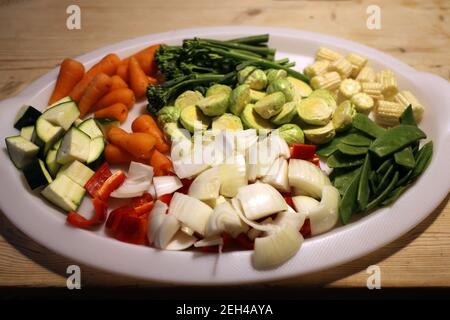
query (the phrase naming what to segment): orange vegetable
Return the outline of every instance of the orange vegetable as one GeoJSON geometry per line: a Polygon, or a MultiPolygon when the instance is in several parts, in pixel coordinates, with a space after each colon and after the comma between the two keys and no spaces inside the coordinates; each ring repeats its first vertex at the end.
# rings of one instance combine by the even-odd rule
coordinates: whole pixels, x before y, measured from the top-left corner
{"type": "Polygon", "coordinates": [[[156,78],[149,76],[146,78],[148,79],[148,83],[151,85],[155,85],[158,84],[158,80],[156,78]]]}
{"type": "Polygon", "coordinates": [[[85,90],[94,76],[100,73],[104,73],[109,76],[111,76],[115,74],[118,66],[120,62],[120,58],[115,54],[108,54],[100,61],[96,64],[90,69],[86,73],[83,77],[81,81],[72,89],[69,95],[73,98],[72,99],[78,102],[83,94],[85,90]]]}
{"type": "Polygon", "coordinates": [[[122,88],[110,92],[108,93],[96,103],[95,108],[94,106],[94,111],[104,108],[116,103],[120,103],[124,104],[129,110],[133,106],[135,102],[135,98],[134,94],[132,90],[127,88],[122,88]]]}
{"type": "Polygon", "coordinates": [[[132,124],[132,128],[133,132],[143,132],[148,133],[152,135],[156,138],[156,149],[161,152],[164,153],[168,152],[170,148],[166,141],[163,133],[158,126],[155,120],[149,115],[144,114],[138,117],[134,120],[132,124]]]}
{"type": "Polygon", "coordinates": [[[73,59],[68,58],[63,60],[61,64],[56,84],[53,92],[49,100],[48,105],[52,104],[62,98],[68,96],[71,91],[83,77],[85,72],[83,64],[73,59]]]}
{"type": "Polygon", "coordinates": [[[144,97],[145,95],[148,84],[148,80],[146,75],[141,68],[135,57],[131,57],[129,61],[129,81],[130,87],[133,91],[137,99],[144,97]]]}
{"type": "Polygon", "coordinates": [[[128,59],[126,59],[121,62],[117,69],[116,74],[120,77],[127,83],[128,83],[128,59]]]}
{"type": "Polygon", "coordinates": [[[140,159],[150,159],[152,154],[152,150],[155,144],[155,139],[152,135],[145,133],[128,133],[122,129],[117,127],[111,127],[107,134],[108,140],[115,145],[123,149],[129,153],[134,157],[140,159]]]}
{"type": "Polygon", "coordinates": [[[123,88],[128,88],[128,86],[127,84],[121,77],[117,75],[113,75],[111,78],[112,82],[111,86],[110,91],[112,91],[123,88]]]}
{"type": "Polygon", "coordinates": [[[127,118],[128,114],[128,109],[124,104],[120,103],[117,103],[107,107],[99,110],[94,113],[94,117],[97,118],[112,118],[117,120],[121,123],[125,122],[127,118]]]}
{"type": "Polygon", "coordinates": [[[116,164],[114,165],[123,164],[127,164],[134,160],[133,159],[132,155],[120,148],[113,144],[108,143],[110,144],[107,144],[104,151],[105,159],[109,164],[116,164]]]}
{"type": "Polygon", "coordinates": [[[135,57],[142,69],[146,75],[155,75],[157,70],[156,60],[154,57],[156,50],[161,46],[158,44],[156,45],[152,45],[140,51],[131,57],[135,57]]]}
{"type": "Polygon", "coordinates": [[[108,131],[107,133],[107,137],[109,141],[117,146],[121,147],[121,148],[126,150],[126,142],[128,138],[128,133],[124,130],[118,127],[112,126],[111,126],[108,131]]]}
{"type": "Polygon", "coordinates": [[[158,176],[166,175],[170,173],[173,170],[172,163],[169,158],[157,150],[154,150],[150,160],[150,165],[153,167],[155,175],[158,176]]]}
{"type": "Polygon", "coordinates": [[[90,82],[88,86],[82,96],[78,104],[80,111],[80,116],[81,118],[88,113],[94,104],[102,98],[110,89],[112,81],[110,77],[103,73],[98,73],[90,82]]]}

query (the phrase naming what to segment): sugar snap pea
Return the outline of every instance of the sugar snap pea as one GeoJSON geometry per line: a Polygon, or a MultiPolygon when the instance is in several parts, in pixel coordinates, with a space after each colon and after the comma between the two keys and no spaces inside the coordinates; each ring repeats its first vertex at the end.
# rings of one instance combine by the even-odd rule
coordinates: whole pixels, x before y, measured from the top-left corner
{"type": "Polygon", "coordinates": [[[380,157],[384,157],[393,153],[421,139],[426,138],[426,134],[416,126],[406,125],[399,125],[399,126],[391,128],[384,134],[378,137],[370,146],[370,150],[380,157]]]}
{"type": "Polygon", "coordinates": [[[367,153],[361,171],[358,187],[357,197],[357,201],[359,205],[360,210],[364,210],[368,203],[369,198],[370,194],[369,180],[369,176],[371,169],[370,155],[368,154],[367,153]]]}
{"type": "Polygon", "coordinates": [[[393,171],[394,171],[394,165],[391,165],[385,173],[382,178],[375,191],[376,196],[377,195],[379,194],[385,189],[389,182],[389,180],[393,171]]]}
{"type": "Polygon", "coordinates": [[[410,179],[412,180],[416,178],[423,173],[428,166],[431,161],[433,152],[433,143],[434,142],[430,141],[424,145],[419,151],[417,155],[416,161],[416,165],[414,168],[410,179]]]}
{"type": "Polygon", "coordinates": [[[370,187],[372,192],[375,193],[376,187],[378,183],[378,176],[375,171],[370,172],[369,181],[370,187]]]}
{"type": "Polygon", "coordinates": [[[392,163],[392,159],[388,158],[380,165],[376,171],[377,174],[383,174],[388,170],[392,163]]]}
{"type": "Polygon", "coordinates": [[[399,180],[397,184],[397,187],[401,186],[405,186],[410,183],[410,178],[412,174],[413,170],[411,169],[401,178],[399,180]]]}
{"type": "MultiPolygon", "coordinates": [[[[356,169],[352,168],[351,170],[345,170],[347,171],[336,176],[333,180],[333,184],[339,191],[341,195],[343,195],[349,184],[352,180],[359,172],[361,170],[360,168],[356,168],[356,169]]],[[[334,169],[333,173],[339,170],[340,169],[334,169]]]]}
{"type": "Polygon", "coordinates": [[[345,168],[357,166],[361,165],[364,161],[364,157],[357,157],[345,155],[338,151],[334,153],[327,159],[327,163],[328,167],[333,168],[345,168]]]}
{"type": "Polygon", "coordinates": [[[337,145],[337,149],[344,154],[349,155],[362,155],[367,154],[369,148],[368,147],[354,146],[349,145],[344,143],[340,143],[337,145]]]}
{"type": "Polygon", "coordinates": [[[340,137],[335,137],[333,140],[326,144],[322,146],[317,150],[316,154],[319,156],[323,157],[327,157],[331,156],[334,152],[338,150],[337,147],[337,146],[342,138],[342,136],[340,137]]]}
{"type": "Polygon", "coordinates": [[[415,161],[412,149],[410,146],[407,147],[399,151],[394,154],[394,159],[396,163],[405,167],[410,168],[414,168],[415,165],[415,161]]]}
{"type": "Polygon", "coordinates": [[[379,126],[365,115],[361,114],[362,113],[357,113],[354,117],[352,123],[353,127],[375,138],[378,138],[384,135],[386,131],[387,130],[379,126]]]}
{"type": "Polygon", "coordinates": [[[400,122],[401,124],[417,126],[417,125],[413,112],[412,107],[410,104],[404,111],[400,117],[400,122]]]}
{"type": "MultiPolygon", "coordinates": [[[[391,204],[397,200],[403,193],[409,187],[407,186],[399,186],[394,189],[389,197],[384,200],[381,204],[383,206],[387,206],[391,204]]],[[[398,186],[398,183],[397,184],[398,186]]]]}
{"type": "Polygon", "coordinates": [[[343,224],[347,224],[349,221],[351,216],[355,211],[357,209],[356,204],[357,193],[360,174],[360,169],[358,172],[353,178],[348,185],[343,195],[339,205],[339,212],[341,220],[343,224]]]}
{"type": "Polygon", "coordinates": [[[396,171],[392,180],[390,183],[379,196],[374,199],[368,204],[366,208],[369,210],[371,210],[378,206],[381,203],[389,196],[391,192],[395,187],[397,183],[399,175],[399,171],[396,171]]]}
{"type": "Polygon", "coordinates": [[[340,142],[350,145],[355,146],[362,146],[369,147],[372,142],[372,139],[362,134],[358,133],[349,133],[341,138],[340,142]]]}

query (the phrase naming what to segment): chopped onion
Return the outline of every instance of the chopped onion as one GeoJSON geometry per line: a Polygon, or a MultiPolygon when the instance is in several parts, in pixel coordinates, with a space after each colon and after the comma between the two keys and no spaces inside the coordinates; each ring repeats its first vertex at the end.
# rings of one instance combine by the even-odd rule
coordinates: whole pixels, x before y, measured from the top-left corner
{"type": "Polygon", "coordinates": [[[278,226],[270,225],[265,225],[261,223],[257,223],[246,218],[244,214],[242,212],[242,207],[240,201],[236,198],[231,199],[231,203],[236,212],[242,220],[244,222],[249,226],[257,230],[267,232],[273,232],[277,227],[278,226]]]}
{"type": "Polygon", "coordinates": [[[195,164],[190,160],[192,159],[179,159],[181,160],[172,161],[173,166],[175,174],[181,179],[188,178],[192,178],[196,176],[210,167],[208,164],[200,163],[202,164],[195,164]]]}
{"type": "Polygon", "coordinates": [[[149,241],[149,245],[153,243],[158,233],[158,231],[164,221],[168,207],[164,202],[157,200],[154,205],[153,208],[150,213],[148,222],[149,224],[148,228],[147,235],[149,241]]]}
{"type": "Polygon", "coordinates": [[[156,192],[155,188],[153,184],[151,184],[148,190],[148,192],[152,197],[154,200],[156,197],[156,192]]]}
{"type": "Polygon", "coordinates": [[[165,250],[177,251],[184,250],[192,246],[197,240],[197,238],[193,236],[188,235],[182,231],[178,231],[171,240],[166,247],[165,250]]]}
{"type": "Polygon", "coordinates": [[[164,220],[157,232],[157,234],[154,240],[154,246],[161,249],[165,249],[170,241],[174,236],[180,228],[180,224],[176,217],[170,214],[166,214],[168,215],[165,215],[164,220]]]}
{"type": "Polygon", "coordinates": [[[227,201],[223,196],[219,196],[219,197],[211,199],[205,200],[202,201],[204,202],[212,208],[214,209],[216,206],[222,203],[227,201]]]}
{"type": "MultiPolygon", "coordinates": [[[[263,231],[253,228],[252,228],[247,232],[247,236],[248,236],[250,240],[253,240],[260,236],[263,232],[263,231]]],[[[270,216],[263,221],[262,220],[261,225],[269,225],[273,224],[273,220],[270,216]]]]}
{"type": "Polygon", "coordinates": [[[272,186],[278,190],[282,192],[289,192],[290,190],[288,178],[288,161],[285,159],[280,157],[275,160],[267,174],[267,175],[262,178],[262,182],[266,183],[272,186]]]}
{"type": "Polygon", "coordinates": [[[283,197],[276,189],[269,185],[264,183],[257,183],[249,185],[240,188],[238,192],[237,197],[240,202],[246,217],[251,220],[257,220],[281,211],[287,210],[287,205],[283,197]]]}
{"type": "Polygon", "coordinates": [[[186,234],[192,236],[194,234],[194,230],[184,225],[181,225],[181,226],[180,230],[186,234]]]}
{"type": "Polygon", "coordinates": [[[183,185],[179,178],[175,176],[159,176],[153,178],[153,182],[156,194],[158,198],[163,195],[168,194],[170,194],[174,192],[183,186],[183,185]]]}
{"type": "Polygon", "coordinates": [[[213,209],[199,200],[195,198],[176,192],[175,192],[170,203],[169,210],[169,214],[173,214],[177,219],[185,225],[192,229],[199,234],[204,235],[206,225],[209,218],[212,213],[213,209]]]}
{"type": "Polygon", "coordinates": [[[149,189],[151,184],[150,180],[144,180],[140,179],[138,180],[126,179],[124,183],[117,189],[115,190],[111,193],[111,197],[116,198],[130,198],[140,196],[149,189]]]}
{"type": "Polygon", "coordinates": [[[296,230],[300,230],[304,223],[306,216],[304,213],[298,213],[294,211],[289,207],[292,210],[288,210],[278,213],[275,219],[274,220],[274,224],[279,226],[282,227],[286,226],[290,226],[296,229],[296,230]]]}
{"type": "Polygon", "coordinates": [[[257,131],[254,129],[246,129],[248,130],[244,130],[235,132],[236,142],[236,152],[241,153],[245,153],[245,151],[256,143],[257,143],[258,139],[257,131]]]}
{"type": "Polygon", "coordinates": [[[338,209],[340,198],[339,191],[335,187],[331,186],[324,186],[322,193],[322,198],[319,206],[318,206],[308,211],[308,218],[310,219],[311,231],[311,235],[316,235],[327,231],[333,228],[336,224],[338,220],[338,209]]]}
{"type": "Polygon", "coordinates": [[[220,171],[220,179],[221,183],[220,188],[220,194],[227,197],[232,197],[236,196],[239,188],[248,184],[248,181],[246,171],[246,166],[245,157],[241,154],[237,154],[231,158],[233,159],[228,159],[228,163],[224,163],[219,167],[220,171]]]}
{"type": "Polygon", "coordinates": [[[226,201],[216,206],[208,220],[205,230],[205,236],[209,237],[213,236],[218,235],[224,231],[228,233],[233,237],[237,237],[240,233],[248,231],[248,226],[241,220],[238,214],[232,206],[226,201]]]}
{"type": "Polygon", "coordinates": [[[192,143],[190,139],[181,139],[172,142],[171,151],[171,159],[173,162],[181,160],[186,160],[191,155],[192,151],[192,143]]]}
{"type": "Polygon", "coordinates": [[[218,246],[223,245],[223,238],[219,236],[212,236],[214,237],[206,238],[205,238],[194,243],[194,247],[201,247],[214,246],[218,246]]]}
{"type": "Polygon", "coordinates": [[[291,198],[294,204],[294,206],[297,212],[305,214],[306,216],[308,215],[310,210],[314,209],[315,207],[319,206],[320,202],[313,198],[308,196],[296,196],[291,198]]]}
{"type": "Polygon", "coordinates": [[[271,148],[277,151],[277,157],[284,157],[285,159],[289,159],[290,157],[290,150],[288,145],[287,142],[276,133],[273,133],[269,136],[271,148]]]}
{"type": "Polygon", "coordinates": [[[189,188],[188,195],[197,199],[201,200],[205,200],[217,198],[219,196],[220,184],[220,171],[218,167],[213,167],[203,172],[198,176],[193,181],[189,188]]]}
{"type": "Polygon", "coordinates": [[[284,226],[286,227],[280,228],[271,234],[265,237],[255,239],[255,242],[253,256],[253,263],[255,268],[260,269],[265,269],[277,266],[287,261],[298,252],[303,241],[303,238],[297,229],[290,226],[284,226]]]}
{"type": "Polygon", "coordinates": [[[322,170],[312,163],[308,161],[297,159],[291,159],[289,162],[288,175],[289,181],[289,185],[294,188],[296,192],[300,191],[315,198],[321,198],[322,192],[323,187],[327,185],[332,185],[329,179],[322,170]]]}
{"type": "Polygon", "coordinates": [[[128,172],[128,179],[135,180],[151,180],[153,176],[154,170],[153,172],[153,167],[137,162],[132,161],[130,164],[128,172]]]}

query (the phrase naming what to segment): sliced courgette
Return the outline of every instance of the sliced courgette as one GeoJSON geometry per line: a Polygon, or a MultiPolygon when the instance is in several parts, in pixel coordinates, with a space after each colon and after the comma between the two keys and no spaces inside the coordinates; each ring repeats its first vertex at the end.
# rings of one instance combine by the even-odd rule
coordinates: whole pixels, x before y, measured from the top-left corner
{"type": "Polygon", "coordinates": [[[44,163],[41,159],[36,159],[25,167],[23,171],[28,184],[32,190],[40,187],[45,186],[52,182],[53,180],[44,163]]]}
{"type": "Polygon", "coordinates": [[[60,169],[61,165],[57,163],[56,159],[57,151],[57,150],[52,149],[50,150],[49,150],[46,156],[46,165],[48,169],[48,170],[52,177],[55,177],[60,169]]]}
{"type": "Polygon", "coordinates": [[[73,100],[68,102],[62,103],[54,106],[46,110],[42,115],[43,118],[48,121],[53,125],[62,127],[64,130],[68,130],[79,116],[81,114],[77,105],[73,100]]]}
{"type": "Polygon", "coordinates": [[[62,209],[68,211],[76,210],[80,204],[85,194],[85,189],[68,177],[63,174],[59,176],[42,191],[41,193],[46,199],[62,209]]]}
{"type": "Polygon", "coordinates": [[[62,140],[61,145],[58,150],[57,155],[57,162],[60,164],[65,164],[73,161],[74,160],[78,160],[81,162],[85,162],[88,160],[90,151],[90,145],[91,139],[87,134],[75,127],[72,127],[64,136],[62,140]]]}
{"type": "Polygon", "coordinates": [[[45,108],[48,109],[57,105],[64,103],[73,101],[73,99],[69,96],[65,96],[67,97],[64,97],[50,105],[45,108]]]}
{"type": "Polygon", "coordinates": [[[57,178],[61,175],[65,175],[82,187],[84,187],[84,186],[89,179],[94,175],[94,171],[80,162],[76,160],[72,162],[65,165],[61,168],[57,174],[57,178]]]}
{"type": "Polygon", "coordinates": [[[85,120],[78,126],[78,130],[79,129],[85,133],[90,136],[91,140],[92,139],[99,137],[103,137],[103,134],[101,130],[94,119],[90,118],[85,120]]]}
{"type": "Polygon", "coordinates": [[[14,164],[18,169],[22,169],[29,164],[36,158],[39,151],[39,147],[33,143],[26,139],[21,136],[12,136],[5,139],[6,144],[8,153],[10,158],[14,164]]]}
{"type": "Polygon", "coordinates": [[[120,126],[120,122],[114,119],[105,118],[101,118],[95,120],[98,126],[101,130],[104,136],[108,135],[107,134],[107,131],[110,126],[114,126],[118,127],[120,126]]]}
{"type": "Polygon", "coordinates": [[[87,164],[89,164],[93,163],[99,159],[100,159],[103,153],[105,146],[104,140],[102,136],[92,139],[90,145],[89,158],[88,156],[87,164]]]}
{"type": "Polygon", "coordinates": [[[36,126],[35,128],[37,140],[36,138],[36,144],[43,147],[43,154],[46,155],[48,151],[60,137],[64,134],[64,130],[62,127],[53,125],[42,116],[36,121],[36,126]]]}
{"type": "Polygon", "coordinates": [[[16,117],[16,119],[14,123],[14,128],[20,130],[24,127],[30,126],[35,124],[37,120],[41,115],[41,112],[36,109],[32,106],[24,105],[19,111],[16,117]]]}
{"type": "Polygon", "coordinates": [[[32,141],[34,140],[33,136],[35,131],[35,127],[33,126],[26,126],[28,127],[23,127],[21,130],[20,135],[26,139],[30,141],[32,141]]]}

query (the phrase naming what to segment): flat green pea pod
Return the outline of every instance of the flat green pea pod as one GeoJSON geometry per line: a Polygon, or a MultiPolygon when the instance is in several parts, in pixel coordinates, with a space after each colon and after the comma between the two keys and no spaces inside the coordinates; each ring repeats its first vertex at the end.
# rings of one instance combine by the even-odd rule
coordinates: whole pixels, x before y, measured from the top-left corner
{"type": "Polygon", "coordinates": [[[417,177],[423,173],[428,166],[431,161],[433,152],[433,143],[434,142],[430,141],[424,145],[418,152],[416,160],[416,165],[413,170],[410,179],[413,180],[417,177]]]}
{"type": "Polygon", "coordinates": [[[288,102],[292,101],[294,98],[295,93],[292,85],[288,80],[284,79],[278,79],[274,81],[267,87],[267,93],[270,94],[275,92],[279,92],[283,93],[285,97],[285,101],[288,102]]]}
{"type": "Polygon", "coordinates": [[[353,127],[365,133],[370,136],[376,138],[380,137],[385,134],[386,131],[387,130],[379,126],[365,115],[360,113],[358,113],[354,116],[353,120],[353,124],[352,122],[353,127]]]}
{"type": "Polygon", "coordinates": [[[243,123],[245,128],[252,129],[262,130],[269,129],[273,129],[273,125],[267,120],[259,116],[254,109],[254,105],[253,104],[249,104],[244,107],[244,109],[241,114],[241,118],[242,122],[243,123]]]}
{"type": "Polygon", "coordinates": [[[279,114],[275,116],[275,117],[271,119],[271,122],[277,125],[281,125],[286,124],[291,122],[294,117],[297,113],[297,108],[298,102],[296,101],[292,101],[284,104],[279,114]]]}
{"type": "Polygon", "coordinates": [[[332,121],[336,131],[339,132],[345,131],[351,128],[353,120],[353,117],[356,115],[356,111],[352,103],[348,100],[346,100],[341,103],[336,109],[333,115],[332,121]]]}
{"type": "Polygon", "coordinates": [[[361,172],[362,171],[358,168],[356,172],[348,184],[341,199],[339,206],[339,213],[341,220],[342,224],[347,224],[349,221],[352,215],[357,209],[357,196],[358,188],[361,172]]]}
{"type": "Polygon", "coordinates": [[[364,210],[368,203],[370,194],[369,180],[369,176],[371,171],[371,164],[370,157],[369,153],[367,153],[362,167],[361,172],[358,188],[357,197],[357,201],[359,205],[360,210],[364,210]]]}
{"type": "Polygon", "coordinates": [[[363,155],[367,153],[369,148],[368,147],[360,146],[354,146],[348,145],[344,143],[340,143],[337,145],[337,149],[344,154],[351,155],[363,155]]]}
{"type": "Polygon", "coordinates": [[[334,153],[327,159],[327,163],[328,167],[333,168],[348,168],[362,165],[364,161],[364,157],[357,157],[345,155],[338,151],[334,153]]]}
{"type": "Polygon", "coordinates": [[[221,115],[227,111],[229,103],[229,95],[227,94],[217,94],[219,95],[215,95],[209,96],[204,98],[198,102],[197,103],[197,107],[199,107],[205,115],[210,116],[216,116],[221,115]]]}
{"type": "Polygon", "coordinates": [[[279,69],[267,69],[269,70],[265,70],[265,71],[267,78],[269,84],[279,79],[284,79],[287,77],[287,73],[285,70],[279,69]]]}
{"type": "Polygon", "coordinates": [[[205,96],[207,97],[220,94],[225,94],[230,95],[232,91],[232,88],[226,85],[220,84],[214,84],[214,85],[207,89],[205,96]]]}
{"type": "Polygon", "coordinates": [[[290,76],[289,76],[285,79],[290,82],[294,90],[294,96],[293,100],[300,100],[307,97],[312,94],[313,91],[311,87],[306,83],[300,80],[290,76]]]}
{"type": "Polygon", "coordinates": [[[324,157],[328,157],[338,150],[338,145],[341,144],[341,139],[342,141],[343,136],[337,136],[325,145],[319,147],[316,153],[319,156],[324,157]]]}
{"type": "Polygon", "coordinates": [[[258,90],[263,90],[266,88],[268,81],[267,82],[267,77],[264,71],[253,66],[248,66],[238,72],[238,82],[241,84],[247,84],[249,85],[251,89],[258,90]]]}
{"type": "Polygon", "coordinates": [[[336,133],[334,129],[334,127],[331,122],[326,125],[322,127],[317,127],[306,129],[303,130],[303,132],[307,140],[308,140],[314,144],[324,144],[330,142],[334,137],[336,133]]]}
{"type": "Polygon", "coordinates": [[[257,102],[256,103],[254,109],[263,119],[268,119],[276,115],[281,112],[282,108],[285,103],[285,98],[283,93],[279,92],[275,92],[266,96],[257,102]]]}
{"type": "Polygon", "coordinates": [[[157,112],[157,121],[163,128],[166,123],[177,123],[180,116],[181,110],[180,108],[172,106],[165,106],[157,112]]]}
{"type": "Polygon", "coordinates": [[[369,149],[380,157],[386,156],[396,152],[413,143],[421,139],[426,138],[426,134],[416,126],[406,125],[399,125],[399,126],[388,129],[385,134],[381,135],[374,141],[369,149]]]}
{"type": "Polygon", "coordinates": [[[335,94],[328,90],[324,89],[316,89],[318,90],[314,90],[309,96],[310,97],[319,97],[325,100],[327,104],[333,111],[337,108],[337,104],[336,102],[337,98],[336,94],[335,94]]]}
{"type": "Polygon", "coordinates": [[[390,194],[394,189],[397,183],[399,177],[399,173],[400,172],[396,171],[390,183],[378,197],[374,199],[368,204],[366,208],[369,210],[371,210],[375,208],[388,198],[390,194]]]}
{"type": "Polygon", "coordinates": [[[267,95],[266,92],[250,89],[250,103],[254,104],[263,98],[267,95]]]}
{"type": "Polygon", "coordinates": [[[178,96],[174,103],[174,106],[179,108],[182,109],[188,106],[192,105],[196,105],[196,103],[203,99],[203,95],[199,92],[197,91],[187,90],[178,96]]]}
{"type": "Polygon", "coordinates": [[[294,124],[284,124],[276,130],[276,131],[280,137],[281,137],[290,145],[298,143],[303,144],[304,142],[304,135],[302,129],[298,126],[294,124]]]}
{"type": "Polygon", "coordinates": [[[324,99],[317,97],[308,97],[308,98],[301,100],[297,107],[297,111],[299,116],[301,120],[308,124],[315,125],[325,125],[329,123],[332,116],[333,110],[329,107],[324,99]]]}
{"type": "Polygon", "coordinates": [[[407,147],[399,151],[394,154],[394,159],[396,163],[407,168],[414,168],[415,164],[415,161],[412,149],[410,146],[407,147]]]}
{"type": "Polygon", "coordinates": [[[226,113],[222,115],[213,119],[212,126],[212,130],[215,131],[222,131],[226,130],[233,131],[243,130],[243,126],[241,120],[238,116],[228,113],[226,113]]]}
{"type": "Polygon", "coordinates": [[[231,92],[229,100],[229,107],[231,112],[236,115],[239,116],[246,105],[249,104],[251,99],[250,94],[250,89],[249,85],[245,84],[243,84],[238,86],[231,92]]]}

